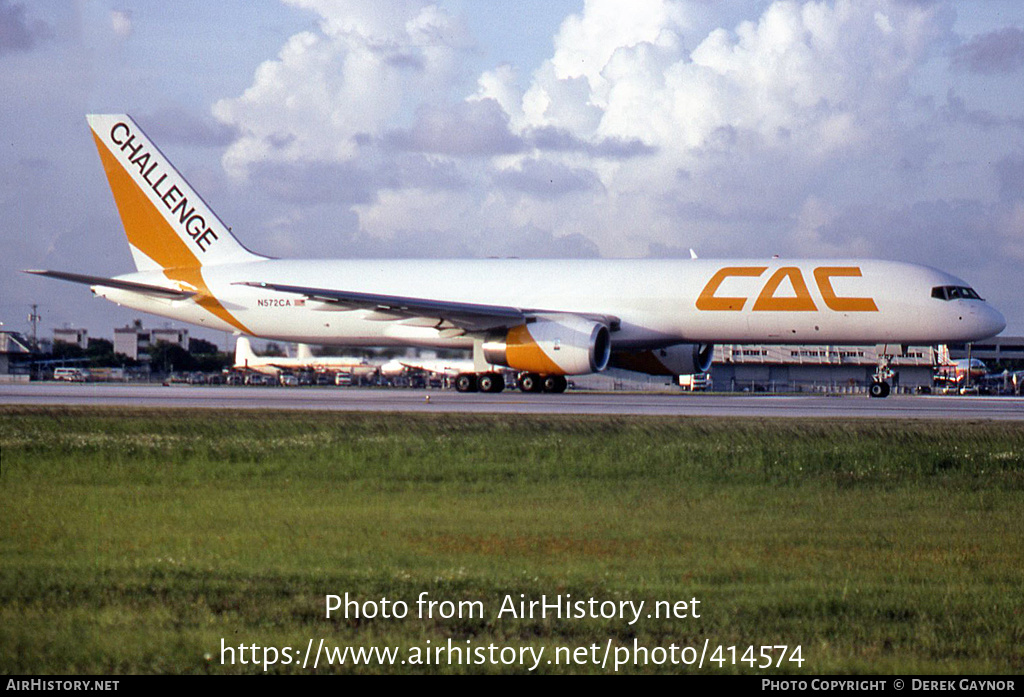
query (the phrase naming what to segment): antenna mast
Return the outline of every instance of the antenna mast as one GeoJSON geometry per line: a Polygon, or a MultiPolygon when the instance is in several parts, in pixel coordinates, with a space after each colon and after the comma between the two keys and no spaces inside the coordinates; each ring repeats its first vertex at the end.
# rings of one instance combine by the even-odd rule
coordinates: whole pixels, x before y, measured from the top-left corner
{"type": "Polygon", "coordinates": [[[31,336],[33,345],[38,345],[37,336],[37,324],[43,318],[37,313],[38,305],[33,303],[31,306],[32,310],[27,320],[31,323],[32,329],[31,336]]]}

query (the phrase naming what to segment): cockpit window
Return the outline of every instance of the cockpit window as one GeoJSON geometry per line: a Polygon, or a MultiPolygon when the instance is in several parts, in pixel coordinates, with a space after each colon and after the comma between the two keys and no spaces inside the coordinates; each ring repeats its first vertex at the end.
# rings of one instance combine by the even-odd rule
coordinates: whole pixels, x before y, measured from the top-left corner
{"type": "Polygon", "coordinates": [[[971,287],[955,286],[940,286],[932,288],[931,297],[944,300],[968,299],[983,300],[971,287]]]}

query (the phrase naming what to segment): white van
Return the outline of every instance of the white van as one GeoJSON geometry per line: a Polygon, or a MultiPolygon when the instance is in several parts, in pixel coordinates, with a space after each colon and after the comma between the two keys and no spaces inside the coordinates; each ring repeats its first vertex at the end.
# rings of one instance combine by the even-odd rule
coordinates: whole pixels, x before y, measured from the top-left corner
{"type": "Polygon", "coordinates": [[[55,369],[54,372],[53,378],[58,381],[81,382],[85,382],[87,378],[87,373],[79,368],[60,367],[55,369]]]}

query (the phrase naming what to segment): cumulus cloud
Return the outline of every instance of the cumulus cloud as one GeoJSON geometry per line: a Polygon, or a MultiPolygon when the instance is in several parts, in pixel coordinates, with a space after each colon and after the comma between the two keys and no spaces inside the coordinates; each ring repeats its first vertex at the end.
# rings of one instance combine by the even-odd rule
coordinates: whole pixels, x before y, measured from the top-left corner
{"type": "Polygon", "coordinates": [[[1009,127],[1016,129],[1024,129],[1024,116],[1001,116],[985,109],[973,109],[968,107],[966,100],[950,88],[947,93],[947,103],[939,112],[946,121],[953,124],[962,123],[988,131],[1002,129],[1009,127]]]}
{"type": "Polygon", "coordinates": [[[180,107],[166,107],[141,116],[140,122],[144,123],[152,136],[162,142],[208,147],[223,147],[232,143],[237,137],[237,131],[228,125],[215,121],[208,116],[195,114],[180,107]]]}
{"type": "Polygon", "coordinates": [[[385,138],[388,144],[398,149],[465,157],[483,157],[514,153],[522,150],[523,146],[521,139],[510,133],[508,118],[499,105],[492,99],[459,102],[453,105],[423,105],[418,111],[416,120],[411,129],[390,131],[385,138]]]}
{"type": "Polygon", "coordinates": [[[41,41],[52,37],[52,29],[45,21],[27,19],[25,5],[18,3],[12,3],[8,0],[0,0],[0,55],[31,50],[41,41]]]}
{"type": "MultiPolygon", "coordinates": [[[[222,159],[227,171],[241,178],[255,162],[350,161],[360,156],[361,138],[378,138],[402,120],[402,115],[418,108],[423,95],[446,95],[459,68],[458,56],[468,47],[464,26],[435,6],[411,0],[356,0],[342,5],[324,0],[288,0],[292,4],[315,11],[320,18],[319,31],[307,31],[291,36],[276,58],[260,64],[253,83],[241,96],[216,102],[212,112],[222,122],[242,133],[222,159]]],[[[436,142],[427,131],[424,146],[436,142]]]]}
{"type": "Polygon", "coordinates": [[[558,125],[576,134],[634,139],[678,152],[705,145],[725,128],[752,133],[767,145],[806,145],[813,153],[826,154],[862,142],[905,91],[908,74],[924,58],[933,18],[929,10],[883,2],[773,3],[757,21],[745,21],[733,30],[718,28],[693,45],[681,31],[672,3],[648,3],[651,22],[641,23],[634,33],[612,31],[618,14],[614,3],[590,0],[582,16],[567,21],[556,40],[555,56],[537,74],[523,97],[525,126],[558,125]],[[579,46],[589,40],[597,46],[579,46]]]}
{"type": "Polygon", "coordinates": [[[1007,156],[995,163],[994,168],[999,184],[1000,199],[1005,202],[1015,203],[1024,202],[1024,156],[1007,156]]]}
{"type": "Polygon", "coordinates": [[[257,186],[277,199],[288,203],[304,205],[334,203],[365,203],[373,199],[375,188],[381,184],[381,178],[389,176],[380,172],[367,170],[349,162],[306,161],[295,163],[266,162],[253,164],[250,168],[249,175],[257,186]]]}
{"type": "Polygon", "coordinates": [[[526,130],[523,134],[524,140],[539,151],[560,152],[581,152],[597,158],[623,159],[645,155],[655,154],[657,148],[646,144],[639,138],[627,139],[614,137],[594,140],[584,140],[565,130],[550,126],[526,130]]]}
{"type": "Polygon", "coordinates": [[[119,9],[121,10],[112,10],[110,15],[111,19],[111,26],[115,34],[121,38],[127,38],[133,33],[133,14],[131,10],[119,9]]]}
{"type": "Polygon", "coordinates": [[[514,227],[503,226],[479,228],[462,235],[452,235],[443,230],[425,230],[421,227],[397,229],[386,237],[361,236],[356,240],[360,254],[371,257],[378,256],[413,258],[457,258],[480,257],[514,258],[523,256],[523,250],[529,250],[529,258],[596,258],[600,256],[597,246],[583,234],[577,233],[558,235],[534,226],[514,227]]]}
{"type": "MultiPolygon", "coordinates": [[[[488,233],[526,246],[542,241],[537,235],[511,235],[508,230],[545,231],[543,249],[587,254],[596,249],[606,256],[673,253],[695,246],[704,254],[768,253],[893,255],[918,243],[910,232],[884,233],[877,215],[856,226],[864,202],[883,197],[935,201],[927,187],[943,180],[935,161],[958,154],[937,141],[935,129],[968,126],[992,133],[1014,122],[973,107],[950,91],[944,105],[914,92],[925,66],[955,42],[952,11],[947,4],[898,0],[779,1],[732,6],[727,15],[746,15],[732,24],[708,25],[709,6],[683,0],[638,0],[626,12],[616,0],[586,0],[581,11],[566,18],[553,38],[552,55],[528,75],[518,66],[500,65],[482,73],[467,90],[458,66],[472,43],[459,20],[433,5],[413,0],[350,3],[344,12],[325,0],[288,0],[318,13],[320,28],[292,36],[274,59],[261,65],[245,94],[216,103],[214,115],[238,134],[222,160],[230,174],[251,177],[271,195],[285,201],[351,203],[363,239],[410,241],[451,251],[507,249],[504,243],[485,243],[488,233]],[[553,244],[578,238],[586,244],[553,244]]],[[[525,257],[534,252],[527,248],[508,251],[525,257]]]]}
{"type": "Polygon", "coordinates": [[[527,160],[517,169],[506,169],[496,175],[497,182],[509,188],[543,199],[557,198],[571,192],[576,192],[599,188],[601,185],[596,175],[586,169],[573,169],[555,162],[544,160],[527,160]]]}
{"type": "MultiPolygon", "coordinates": [[[[910,86],[915,73],[951,35],[952,17],[944,6],[895,2],[773,2],[758,17],[702,33],[694,33],[689,3],[645,2],[626,14],[615,2],[588,0],[581,14],[568,18],[556,36],[553,55],[521,87],[518,73],[502,66],[481,76],[476,97],[493,99],[505,109],[513,129],[551,161],[594,172],[604,187],[595,189],[591,223],[604,252],[632,254],[706,240],[747,249],[758,238],[789,234],[789,248],[801,240],[792,234],[794,216],[808,196],[819,195],[832,170],[895,172],[909,163],[920,163],[928,148],[919,123],[908,123],[900,112],[919,109],[910,86]],[[631,143],[635,159],[620,148],[611,161],[598,161],[596,143],[631,143]],[[641,227],[644,234],[627,233],[641,227]]],[[[774,250],[781,240],[767,240],[763,249],[774,250]]],[[[851,188],[843,198],[863,193],[851,188]]]]}
{"type": "Polygon", "coordinates": [[[972,37],[969,41],[954,52],[952,62],[955,67],[975,73],[986,74],[1003,74],[1017,72],[1024,64],[1024,30],[1017,27],[1007,27],[1002,29],[972,37]]]}

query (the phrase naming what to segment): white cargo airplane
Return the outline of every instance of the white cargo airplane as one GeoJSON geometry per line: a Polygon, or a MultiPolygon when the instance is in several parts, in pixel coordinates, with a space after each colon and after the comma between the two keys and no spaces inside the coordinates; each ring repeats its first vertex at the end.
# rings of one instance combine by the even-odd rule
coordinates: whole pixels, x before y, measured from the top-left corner
{"type": "MultiPolygon", "coordinates": [[[[475,370],[458,376],[458,390],[500,391],[505,385],[494,365],[518,370],[521,390],[558,392],[566,389],[566,376],[602,371],[609,366],[651,374],[690,374],[708,370],[715,343],[886,344],[929,344],[972,341],[998,334],[1006,321],[962,280],[933,268],[905,263],[859,259],[804,260],[758,259],[730,260],[538,260],[516,259],[442,260],[277,260],[248,252],[128,115],[89,115],[88,120],[126,232],[137,271],[113,279],[54,271],[31,272],[90,285],[97,295],[124,306],[205,327],[281,341],[356,346],[396,345],[472,349],[475,370]]],[[[888,385],[878,380],[870,390],[875,397],[888,394],[888,385]]]]}
{"type": "Polygon", "coordinates": [[[337,371],[346,372],[356,375],[369,375],[375,372],[378,368],[361,358],[350,356],[314,356],[308,344],[299,344],[295,357],[260,356],[255,353],[248,338],[240,335],[236,341],[234,368],[238,370],[249,370],[274,375],[287,371],[337,371]]]}
{"type": "Polygon", "coordinates": [[[380,368],[380,373],[385,376],[392,377],[400,375],[408,370],[419,371],[447,378],[456,378],[461,374],[472,373],[475,369],[473,361],[468,359],[431,359],[397,358],[384,363],[380,368]]]}

